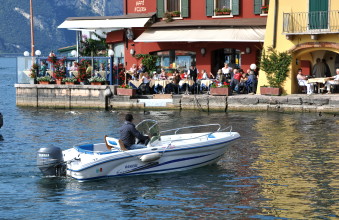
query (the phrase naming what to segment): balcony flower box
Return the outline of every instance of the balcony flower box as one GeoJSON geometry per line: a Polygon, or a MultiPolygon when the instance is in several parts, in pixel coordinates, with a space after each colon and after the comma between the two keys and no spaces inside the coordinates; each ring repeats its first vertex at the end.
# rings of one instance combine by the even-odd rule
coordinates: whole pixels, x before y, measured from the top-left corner
{"type": "Polygon", "coordinates": [[[210,88],[210,94],[214,96],[228,96],[232,95],[232,91],[230,87],[219,87],[213,88],[214,87],[210,88]]]}
{"type": "Polygon", "coordinates": [[[268,13],[269,5],[265,5],[261,7],[262,11],[262,14],[267,14],[268,13]]]}
{"type": "Polygon", "coordinates": [[[87,80],[89,81],[91,85],[101,85],[107,80],[103,77],[102,77],[94,76],[96,77],[92,77],[87,80]]]}
{"type": "Polygon", "coordinates": [[[136,94],[136,89],[128,88],[117,88],[117,95],[128,96],[135,96],[136,94]]]}

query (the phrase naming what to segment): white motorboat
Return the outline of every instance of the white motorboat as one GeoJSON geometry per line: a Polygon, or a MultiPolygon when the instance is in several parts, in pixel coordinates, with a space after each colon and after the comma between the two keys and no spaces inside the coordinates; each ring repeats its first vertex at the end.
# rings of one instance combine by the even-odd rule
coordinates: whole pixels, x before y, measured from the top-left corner
{"type": "Polygon", "coordinates": [[[145,135],[152,135],[151,140],[145,146],[145,148],[133,150],[126,150],[120,140],[110,137],[105,136],[105,143],[89,144],[85,144],[62,151],[59,147],[42,148],[38,151],[37,160],[38,166],[44,175],[50,175],[54,176],[65,175],[70,176],[80,181],[83,181],[106,177],[163,173],[186,170],[203,166],[214,163],[219,160],[226,151],[230,143],[240,137],[239,133],[232,131],[232,127],[221,129],[220,124],[213,124],[185,127],[163,131],[159,131],[157,122],[153,120],[145,120],[135,127],[145,135]],[[195,130],[203,130],[212,127],[216,128],[211,132],[184,133],[184,131],[195,130]]]}

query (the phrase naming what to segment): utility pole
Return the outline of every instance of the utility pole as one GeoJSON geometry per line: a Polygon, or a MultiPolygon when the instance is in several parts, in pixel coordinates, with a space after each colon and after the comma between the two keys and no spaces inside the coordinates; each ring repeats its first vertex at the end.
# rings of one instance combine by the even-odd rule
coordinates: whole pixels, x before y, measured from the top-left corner
{"type": "Polygon", "coordinates": [[[31,55],[32,57],[35,56],[34,43],[34,29],[33,14],[33,7],[32,0],[30,0],[30,22],[31,38],[31,55]]]}

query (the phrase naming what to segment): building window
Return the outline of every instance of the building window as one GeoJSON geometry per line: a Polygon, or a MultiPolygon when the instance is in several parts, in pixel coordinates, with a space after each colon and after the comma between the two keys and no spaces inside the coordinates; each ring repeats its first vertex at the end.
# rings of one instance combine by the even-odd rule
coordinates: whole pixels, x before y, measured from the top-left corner
{"type": "Polygon", "coordinates": [[[215,0],[215,7],[214,12],[215,10],[215,15],[229,15],[231,14],[232,4],[232,0],[215,0]]]}
{"type": "Polygon", "coordinates": [[[171,71],[178,70],[181,72],[185,71],[183,70],[188,70],[191,65],[196,63],[196,52],[177,50],[170,50],[166,51],[161,51],[153,53],[154,54],[160,57],[159,61],[160,61],[158,64],[159,66],[167,71],[171,71]]]}
{"type": "Polygon", "coordinates": [[[166,11],[170,12],[177,11],[181,11],[180,8],[180,0],[166,0],[166,11]]]}

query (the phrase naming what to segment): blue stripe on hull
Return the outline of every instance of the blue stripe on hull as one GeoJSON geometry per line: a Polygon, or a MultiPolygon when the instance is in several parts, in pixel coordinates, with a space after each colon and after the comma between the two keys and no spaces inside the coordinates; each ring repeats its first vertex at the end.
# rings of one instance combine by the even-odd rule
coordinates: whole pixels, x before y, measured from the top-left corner
{"type": "MultiPolygon", "coordinates": [[[[152,174],[172,172],[178,170],[182,170],[180,169],[186,170],[190,168],[191,167],[207,164],[215,160],[218,160],[223,154],[220,155],[212,159],[202,162],[180,167],[170,168],[158,170],[151,171],[147,171],[134,173],[129,173],[134,171],[127,171],[128,173],[119,174],[115,175],[108,175],[95,177],[91,178],[86,178],[82,179],[74,178],[81,181],[85,181],[103,178],[113,177],[124,176],[140,175],[145,174],[152,174]]],[[[164,165],[182,161],[196,159],[202,157],[209,156],[212,154],[206,154],[208,155],[204,155],[188,158],[184,158],[170,161],[150,167],[146,168],[149,169],[156,167],[159,167],[164,165]]]]}

